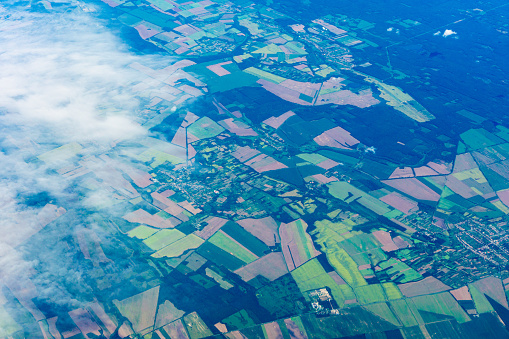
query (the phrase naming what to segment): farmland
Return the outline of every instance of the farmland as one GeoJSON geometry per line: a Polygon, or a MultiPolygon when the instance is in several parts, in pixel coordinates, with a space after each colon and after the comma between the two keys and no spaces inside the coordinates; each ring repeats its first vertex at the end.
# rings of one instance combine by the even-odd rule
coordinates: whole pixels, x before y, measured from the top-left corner
{"type": "Polygon", "coordinates": [[[452,2],[414,5],[362,1],[350,4],[318,0],[299,2],[280,1],[47,0],[0,5],[2,40],[6,46],[0,55],[3,77],[9,84],[2,93],[2,242],[0,248],[0,338],[132,338],[161,339],[239,338],[294,339],[377,338],[509,338],[509,126],[505,75],[509,72],[500,46],[507,46],[507,8],[503,5],[452,2]]]}

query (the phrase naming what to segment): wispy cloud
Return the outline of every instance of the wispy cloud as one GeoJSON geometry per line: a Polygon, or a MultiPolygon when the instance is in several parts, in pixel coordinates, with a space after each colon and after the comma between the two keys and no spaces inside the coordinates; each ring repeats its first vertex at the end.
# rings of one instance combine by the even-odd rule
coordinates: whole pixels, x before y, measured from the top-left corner
{"type": "Polygon", "coordinates": [[[37,133],[51,130],[53,139],[61,142],[78,141],[103,141],[133,136],[144,132],[130,117],[139,104],[129,92],[128,85],[136,79],[137,73],[124,67],[135,60],[135,56],[130,55],[115,37],[87,16],[78,14],[66,14],[60,17],[31,14],[24,12],[9,17],[4,25],[4,30],[0,36],[0,106],[3,112],[0,122],[4,126],[14,125],[32,129],[37,133]]]}
{"type": "MultiPolygon", "coordinates": [[[[120,39],[103,27],[100,21],[86,14],[77,12],[43,13],[30,12],[24,8],[9,6],[3,1],[0,8],[0,235],[0,288],[4,285],[31,286],[31,282],[35,283],[40,298],[50,300],[55,303],[75,305],[76,301],[54,277],[66,276],[78,282],[82,280],[79,266],[75,266],[70,256],[65,260],[59,260],[58,256],[69,250],[65,242],[52,247],[39,249],[39,258],[29,257],[26,253],[35,253],[34,249],[24,247],[24,241],[41,229],[42,219],[64,213],[59,202],[74,196],[72,182],[64,179],[43,163],[33,160],[41,153],[68,143],[80,143],[89,154],[108,147],[113,142],[145,135],[145,130],[136,121],[136,116],[143,103],[132,93],[131,86],[139,80],[140,73],[126,66],[134,62],[144,62],[145,58],[130,53],[120,39]],[[27,203],[22,197],[32,196],[45,191],[53,202],[45,207],[27,203]],[[43,264],[44,272],[32,269],[43,264]]],[[[77,218],[74,225],[62,229],[59,237],[74,236],[75,229],[84,221],[77,218]]]]}

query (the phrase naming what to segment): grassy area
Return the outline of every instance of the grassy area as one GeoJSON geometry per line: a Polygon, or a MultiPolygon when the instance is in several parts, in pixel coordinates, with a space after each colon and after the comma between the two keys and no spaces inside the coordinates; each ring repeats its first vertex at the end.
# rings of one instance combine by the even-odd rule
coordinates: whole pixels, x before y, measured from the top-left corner
{"type": "Polygon", "coordinates": [[[259,257],[263,256],[265,252],[270,249],[260,240],[247,231],[243,228],[237,224],[233,222],[228,222],[220,229],[224,232],[233,238],[250,251],[254,254],[259,257]]]}
{"type": "Polygon", "coordinates": [[[340,307],[343,305],[345,300],[356,299],[352,289],[346,285],[337,285],[335,281],[327,274],[317,259],[312,259],[306,263],[291,272],[291,274],[299,288],[302,292],[325,287],[329,287],[332,295],[340,307]]]}
{"type": "Polygon", "coordinates": [[[167,257],[177,257],[183,254],[185,251],[199,247],[204,241],[204,240],[193,234],[191,234],[180,239],[151,255],[156,258],[167,257]]]}
{"type": "Polygon", "coordinates": [[[209,242],[220,248],[241,260],[246,264],[254,261],[259,258],[243,246],[237,242],[220,230],[220,231],[214,234],[209,240],[209,242]]]}
{"type": "Polygon", "coordinates": [[[141,225],[128,232],[127,235],[132,238],[136,238],[141,239],[141,240],[146,239],[151,236],[159,230],[153,228],[142,225],[141,225]]]}
{"type": "Polygon", "coordinates": [[[452,295],[448,292],[442,292],[442,293],[419,296],[411,298],[411,300],[419,311],[423,311],[430,312],[438,314],[451,316],[455,318],[459,323],[469,322],[470,318],[457,302],[452,295]]]}
{"type": "Polygon", "coordinates": [[[389,307],[385,302],[371,304],[363,306],[363,308],[364,308],[396,326],[400,326],[400,323],[394,314],[389,307]]]}
{"type": "Polygon", "coordinates": [[[373,284],[369,285],[361,286],[354,288],[354,291],[360,304],[368,304],[373,303],[382,302],[386,299],[383,287],[379,284],[373,284]]]}
{"type": "Polygon", "coordinates": [[[217,264],[225,267],[232,271],[241,267],[246,264],[241,260],[218,247],[209,242],[205,242],[197,251],[198,253],[207,259],[217,264]]]}
{"type": "Polygon", "coordinates": [[[185,234],[175,229],[163,229],[143,241],[148,247],[156,251],[175,242],[176,241],[185,237],[185,234]]]}
{"type": "Polygon", "coordinates": [[[39,159],[47,163],[62,161],[66,160],[74,156],[80,152],[84,148],[79,144],[75,142],[73,143],[67,144],[47,152],[42,154],[38,156],[39,159]]]}
{"type": "Polygon", "coordinates": [[[193,312],[185,316],[183,322],[186,327],[190,337],[190,339],[199,339],[210,336],[213,334],[197,313],[193,312]]]}
{"type": "Polygon", "coordinates": [[[224,128],[219,125],[214,121],[208,117],[202,117],[187,128],[188,133],[192,134],[199,139],[209,138],[214,137],[224,131],[224,128]]]}

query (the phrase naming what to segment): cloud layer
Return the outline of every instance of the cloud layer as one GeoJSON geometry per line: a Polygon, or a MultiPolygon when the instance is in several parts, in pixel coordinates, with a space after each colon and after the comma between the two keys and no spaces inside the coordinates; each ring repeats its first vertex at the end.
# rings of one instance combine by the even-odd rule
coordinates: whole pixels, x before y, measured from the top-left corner
{"type": "Polygon", "coordinates": [[[0,105],[3,114],[0,119],[2,125],[28,128],[39,137],[41,133],[52,133],[51,140],[60,142],[83,141],[105,141],[134,136],[144,132],[131,118],[139,104],[129,92],[129,84],[136,80],[137,74],[124,66],[136,60],[135,56],[129,54],[115,36],[107,32],[98,22],[83,14],[67,13],[62,15],[38,14],[19,12],[10,15],[4,23],[0,37],[0,105]]]}
{"type": "Polygon", "coordinates": [[[64,276],[78,285],[81,280],[80,266],[67,251],[76,252],[76,249],[69,249],[67,242],[58,242],[59,237],[73,237],[83,221],[78,217],[67,217],[68,227],[59,229],[59,234],[49,234],[35,242],[40,248],[27,248],[24,242],[41,229],[45,223],[65,213],[62,202],[74,198],[72,183],[54,172],[55,168],[34,160],[42,153],[69,143],[79,143],[88,154],[107,149],[112,142],[143,136],[146,132],[136,121],[136,115],[141,109],[142,103],[131,90],[133,84],[137,83],[140,73],[126,66],[134,62],[154,62],[151,56],[132,55],[118,38],[101,25],[100,21],[84,13],[69,11],[54,13],[38,13],[14,6],[8,7],[3,1],[0,7],[0,232],[0,292],[5,285],[30,310],[30,300],[36,295],[55,304],[76,305],[75,295],[57,281],[64,276]],[[41,205],[29,204],[24,198],[42,193],[51,197],[41,205]],[[35,259],[33,253],[39,253],[35,259]]]}

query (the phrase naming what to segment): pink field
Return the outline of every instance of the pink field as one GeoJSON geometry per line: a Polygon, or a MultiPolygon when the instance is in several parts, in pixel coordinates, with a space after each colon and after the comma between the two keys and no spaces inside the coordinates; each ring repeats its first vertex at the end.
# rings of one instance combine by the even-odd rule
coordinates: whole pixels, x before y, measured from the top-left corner
{"type": "Polygon", "coordinates": [[[348,149],[353,146],[360,142],[352,136],[349,132],[340,127],[336,127],[329,130],[314,138],[314,141],[318,144],[322,146],[326,146],[344,149],[348,149]]]}
{"type": "Polygon", "coordinates": [[[290,26],[294,31],[298,33],[301,32],[301,33],[305,32],[305,26],[301,24],[294,24],[290,26]]]}
{"type": "Polygon", "coordinates": [[[438,173],[434,170],[431,168],[427,166],[420,166],[422,167],[414,168],[414,172],[416,176],[430,176],[436,175],[440,174],[438,173]]]}
{"type": "Polygon", "coordinates": [[[327,170],[336,166],[340,164],[339,163],[330,159],[328,159],[326,160],[321,162],[316,165],[327,170]]]}
{"type": "Polygon", "coordinates": [[[177,203],[179,206],[185,209],[194,215],[200,213],[201,211],[201,209],[195,207],[193,204],[186,200],[186,201],[181,202],[177,203]]]}
{"type": "Polygon", "coordinates": [[[454,169],[453,173],[461,172],[470,169],[475,168],[478,166],[477,165],[470,153],[463,153],[465,154],[460,154],[456,156],[454,165],[454,169]]]}
{"type": "Polygon", "coordinates": [[[418,209],[418,204],[410,199],[406,198],[401,195],[397,193],[394,192],[378,199],[393,207],[406,214],[409,214],[414,211],[418,209]]]}
{"type": "Polygon", "coordinates": [[[284,322],[288,330],[291,339],[306,339],[308,338],[306,333],[305,332],[301,332],[301,330],[295,322],[290,318],[291,319],[285,319],[284,322]]]}
{"type": "Polygon", "coordinates": [[[273,252],[258,259],[239,269],[234,272],[240,276],[246,282],[254,278],[258,275],[264,276],[266,278],[272,281],[288,273],[288,269],[285,263],[285,260],[283,256],[280,252],[273,252]]]}
{"type": "Polygon", "coordinates": [[[414,173],[411,167],[406,167],[402,168],[396,168],[390,176],[389,179],[400,178],[404,178],[413,177],[414,175],[414,173]]]}
{"type": "Polygon", "coordinates": [[[171,142],[172,143],[174,144],[185,148],[186,146],[186,135],[185,128],[181,127],[179,127],[179,128],[175,134],[171,142]]]}
{"type": "Polygon", "coordinates": [[[202,230],[194,232],[194,234],[205,240],[209,238],[225,224],[229,221],[226,219],[221,218],[217,217],[210,217],[206,222],[207,224],[202,230]]]}
{"type": "Polygon", "coordinates": [[[262,122],[264,123],[274,128],[274,129],[278,129],[288,118],[295,115],[295,113],[291,111],[289,111],[277,117],[271,117],[267,119],[264,121],[262,122]]]}
{"type": "Polygon", "coordinates": [[[315,19],[317,20],[313,20],[313,22],[318,24],[326,28],[331,32],[337,35],[343,35],[347,33],[348,32],[344,30],[339,28],[320,19],[315,19]]]}
{"type": "Polygon", "coordinates": [[[199,116],[198,116],[192,112],[188,111],[187,112],[186,116],[181,126],[182,127],[187,127],[198,120],[199,120],[199,116]]]}
{"type": "Polygon", "coordinates": [[[306,106],[311,106],[312,104],[306,101],[299,99],[300,93],[296,91],[283,86],[264,79],[261,79],[256,82],[261,84],[264,89],[270,92],[287,101],[301,105],[306,106]]]}
{"type": "Polygon", "coordinates": [[[256,171],[260,173],[262,172],[280,169],[285,168],[287,168],[287,166],[264,154],[260,154],[254,158],[244,163],[247,165],[251,167],[256,171]]]}
{"type": "Polygon", "coordinates": [[[156,215],[152,215],[143,209],[139,209],[135,211],[127,214],[122,218],[128,221],[134,223],[144,224],[158,228],[171,228],[176,227],[168,220],[163,218],[156,215]]]}
{"type": "Polygon", "coordinates": [[[56,315],[55,317],[49,318],[47,319],[48,327],[49,331],[53,337],[57,339],[61,339],[62,337],[60,333],[57,328],[56,323],[58,319],[58,318],[56,315]]]}
{"type": "Polygon", "coordinates": [[[303,220],[300,219],[287,224],[283,223],[280,225],[279,232],[281,240],[281,247],[287,266],[290,271],[298,267],[310,259],[317,256],[321,253],[316,250],[309,234],[306,233],[307,225],[303,220]],[[299,231],[299,223],[301,222],[304,236],[302,238],[299,231]]]}
{"type": "Polygon", "coordinates": [[[496,193],[500,200],[507,206],[509,206],[509,189],[505,189],[507,190],[501,190],[497,192],[496,193]]]}
{"type": "Polygon", "coordinates": [[[446,185],[447,187],[456,193],[467,199],[472,197],[477,195],[479,195],[475,192],[467,185],[453,176],[454,175],[449,175],[447,178],[446,185]]]}
{"type": "Polygon", "coordinates": [[[85,334],[92,333],[97,336],[101,335],[101,329],[98,325],[93,319],[89,312],[85,308],[80,308],[69,312],[69,315],[74,322],[85,337],[87,338],[89,337],[85,334]]]}
{"type": "Polygon", "coordinates": [[[374,98],[371,89],[363,90],[356,94],[348,90],[342,90],[335,92],[324,94],[319,95],[314,105],[336,104],[339,105],[350,105],[355,106],[361,108],[366,108],[380,103],[380,101],[374,98]]]}
{"type": "Polygon", "coordinates": [[[449,174],[452,170],[452,163],[438,162],[440,163],[434,162],[430,162],[426,165],[429,167],[434,170],[440,174],[449,174]]]}
{"type": "Polygon", "coordinates": [[[444,284],[437,279],[431,276],[417,282],[412,282],[398,285],[403,295],[407,297],[411,297],[447,291],[451,289],[450,287],[444,284]]]}
{"type": "Polygon", "coordinates": [[[222,76],[230,74],[230,72],[222,67],[222,66],[227,65],[232,63],[232,61],[226,61],[228,62],[224,62],[213,65],[207,66],[207,70],[208,69],[213,72],[217,75],[221,77],[222,76]]]}
{"type": "Polygon", "coordinates": [[[372,233],[375,237],[382,245],[382,250],[386,252],[389,252],[394,251],[399,249],[398,247],[393,241],[391,237],[389,232],[379,230],[372,233]]]}
{"type": "Polygon", "coordinates": [[[143,24],[139,24],[139,25],[133,27],[138,31],[138,32],[142,39],[147,39],[161,32],[158,32],[160,31],[148,27],[143,24]]]}
{"type": "Polygon", "coordinates": [[[319,83],[301,82],[289,79],[284,81],[280,84],[280,85],[295,91],[299,93],[302,93],[309,96],[313,97],[317,94],[316,93],[320,88],[321,84],[319,83]]]}
{"type": "Polygon", "coordinates": [[[248,337],[243,334],[239,331],[233,331],[231,332],[223,334],[229,339],[249,339],[248,337]]]}
{"type": "Polygon", "coordinates": [[[483,279],[477,281],[472,284],[483,294],[487,295],[496,301],[507,309],[509,307],[501,280],[492,276],[490,276],[483,279]]]}
{"type": "Polygon", "coordinates": [[[162,209],[168,213],[174,216],[176,216],[184,212],[184,209],[176,203],[169,199],[156,192],[151,193],[151,195],[154,200],[154,202],[160,202],[156,206],[162,209]]]}
{"type": "Polygon", "coordinates": [[[219,126],[220,125],[232,133],[233,133],[239,136],[257,136],[258,134],[251,128],[247,125],[239,121],[234,121],[233,118],[229,118],[218,122],[219,126]]]}
{"type": "Polygon", "coordinates": [[[251,167],[255,170],[261,173],[262,172],[284,168],[287,168],[287,166],[264,154],[247,146],[243,147],[240,147],[234,152],[232,154],[235,158],[242,162],[251,167]]]}
{"type": "Polygon", "coordinates": [[[189,339],[187,332],[183,325],[181,320],[177,320],[163,327],[163,328],[170,338],[175,339],[189,339]]]}
{"type": "Polygon", "coordinates": [[[126,165],[122,169],[133,181],[138,187],[144,188],[152,184],[152,176],[148,173],[144,171],[135,168],[131,166],[126,165]]]}
{"type": "Polygon", "coordinates": [[[192,145],[188,145],[188,155],[189,159],[193,159],[197,153],[196,151],[192,145]]]}
{"type": "Polygon", "coordinates": [[[267,335],[267,338],[272,339],[282,339],[284,338],[278,323],[274,321],[274,322],[263,324],[264,328],[267,335]]]}
{"type": "Polygon", "coordinates": [[[469,292],[468,286],[463,286],[463,287],[453,290],[450,291],[450,292],[454,297],[457,300],[472,300],[472,298],[469,292]]]}
{"type": "Polygon", "coordinates": [[[116,326],[114,322],[111,319],[106,313],[101,305],[95,302],[93,303],[88,304],[88,307],[94,312],[97,317],[103,324],[110,333],[114,333],[116,326]]]}
{"type": "Polygon", "coordinates": [[[240,147],[235,151],[232,154],[235,158],[242,162],[244,162],[260,154],[260,152],[247,146],[243,146],[245,147],[240,147]]]}
{"type": "Polygon", "coordinates": [[[340,180],[333,176],[331,177],[327,177],[322,174],[315,174],[317,175],[313,175],[312,178],[322,184],[326,184],[335,181],[336,181],[340,180]]]}
{"type": "Polygon", "coordinates": [[[393,239],[394,243],[398,246],[399,249],[405,248],[410,246],[410,244],[401,237],[399,236],[398,236],[393,239]]]}
{"type": "Polygon", "coordinates": [[[440,195],[432,190],[421,182],[415,178],[408,178],[404,179],[400,179],[382,180],[383,183],[411,196],[418,200],[437,201],[440,199],[440,195]]]}
{"type": "Polygon", "coordinates": [[[262,241],[268,246],[275,246],[275,243],[280,241],[278,230],[278,225],[272,217],[267,217],[259,219],[243,219],[236,222],[241,226],[247,231],[262,241]]]}

